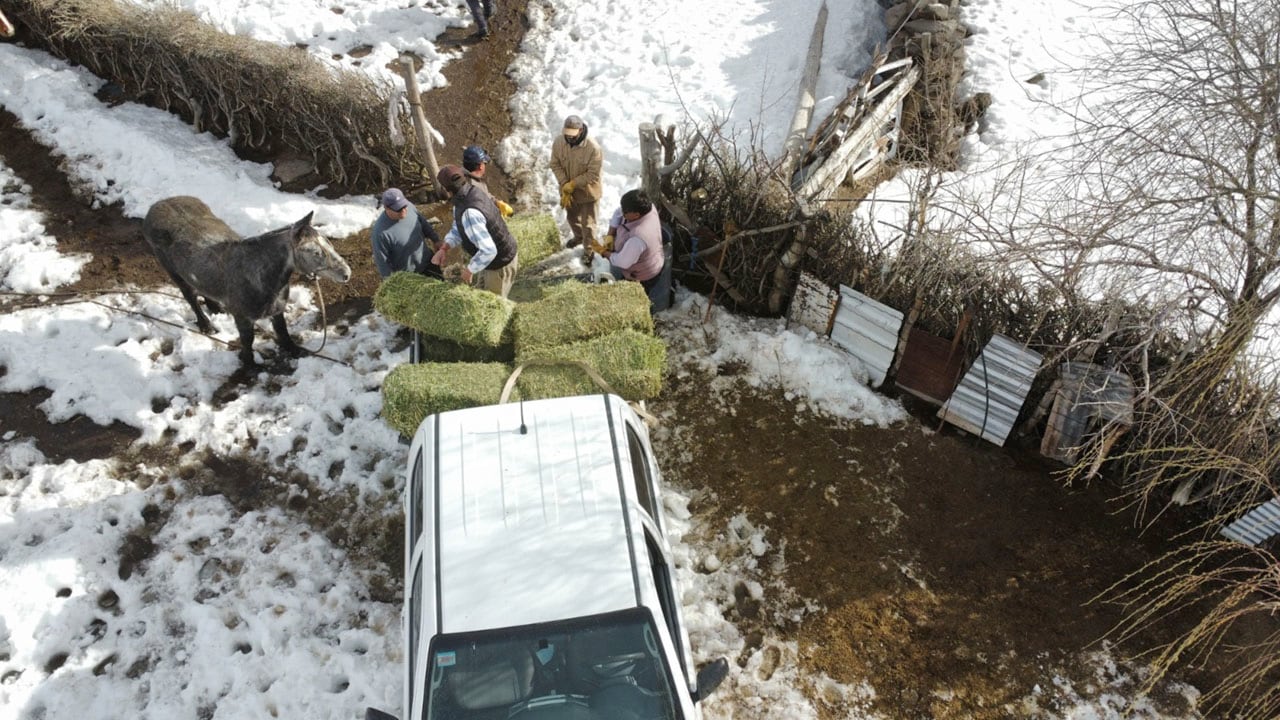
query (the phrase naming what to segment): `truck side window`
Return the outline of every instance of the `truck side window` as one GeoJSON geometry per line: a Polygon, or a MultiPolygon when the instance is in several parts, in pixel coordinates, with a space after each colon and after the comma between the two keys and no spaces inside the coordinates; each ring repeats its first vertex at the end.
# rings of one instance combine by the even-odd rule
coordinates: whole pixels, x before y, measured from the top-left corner
{"type": "MultiPolygon", "coordinates": [[[[419,593],[423,563],[421,555],[415,565],[411,584],[404,595],[409,606],[408,661],[409,674],[411,684],[417,677],[416,659],[419,642],[419,630],[421,622],[422,604],[419,593]]],[[[411,685],[409,695],[413,697],[413,690],[411,685]]]]}
{"type": "MultiPolygon", "coordinates": [[[[686,663],[683,645],[683,636],[678,625],[675,605],[678,601],[674,593],[671,569],[667,563],[660,546],[656,541],[648,527],[645,527],[646,544],[650,557],[652,571],[660,605],[664,616],[663,620],[667,626],[682,666],[686,663]]],[[[690,668],[683,667],[686,678],[690,668]]]]}
{"type": "Polygon", "coordinates": [[[420,448],[412,469],[409,490],[409,504],[411,511],[409,522],[410,545],[406,550],[411,553],[418,541],[423,530],[423,507],[422,496],[423,486],[422,452],[420,448]]]}
{"type": "Polygon", "coordinates": [[[652,519],[659,517],[656,509],[652,492],[652,479],[647,454],[638,434],[632,425],[628,423],[626,429],[636,494],[639,502],[652,519]]]}

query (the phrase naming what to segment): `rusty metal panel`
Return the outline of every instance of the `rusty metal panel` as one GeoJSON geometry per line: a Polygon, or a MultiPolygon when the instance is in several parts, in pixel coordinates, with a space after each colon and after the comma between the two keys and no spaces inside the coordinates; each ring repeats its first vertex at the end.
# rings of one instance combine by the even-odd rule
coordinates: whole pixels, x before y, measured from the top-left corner
{"type": "Polygon", "coordinates": [[[1258,506],[1220,531],[1221,534],[1229,539],[1249,545],[1255,546],[1275,535],[1280,533],[1280,499],[1274,498],[1258,506]]]}
{"type": "Polygon", "coordinates": [[[802,272],[788,311],[788,324],[799,324],[823,336],[829,335],[840,293],[807,272],[802,272]]]}
{"type": "Polygon", "coordinates": [[[831,338],[838,345],[860,360],[869,373],[869,385],[877,387],[883,384],[895,353],[900,329],[904,318],[903,313],[868,297],[846,286],[840,285],[840,301],[831,330],[831,338]]]}
{"type": "Polygon", "coordinates": [[[1005,336],[996,334],[989,341],[938,414],[943,420],[996,444],[1002,446],[1017,419],[1019,412],[1042,361],[1042,356],[1005,336]]]}
{"type": "Polygon", "coordinates": [[[941,406],[952,393],[963,369],[964,351],[955,347],[953,341],[939,337],[912,326],[896,372],[895,386],[937,406],[941,406]]]}

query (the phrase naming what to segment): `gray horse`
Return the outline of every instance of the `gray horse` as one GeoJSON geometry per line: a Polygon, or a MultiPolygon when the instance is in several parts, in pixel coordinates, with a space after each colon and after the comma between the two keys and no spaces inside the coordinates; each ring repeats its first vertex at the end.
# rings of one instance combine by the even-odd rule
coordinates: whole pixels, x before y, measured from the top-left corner
{"type": "Polygon", "coordinates": [[[284,316],[290,280],[295,270],[308,280],[317,276],[345,284],[352,274],[348,265],[321,234],[310,225],[313,212],[292,225],[244,239],[213,214],[209,207],[196,197],[182,196],[161,199],[150,208],[143,222],[143,236],[154,254],[195,312],[200,331],[209,332],[212,326],[196,300],[202,296],[210,312],[225,310],[233,316],[240,338],[239,358],[243,366],[254,367],[254,320],[270,316],[280,349],[295,357],[302,352],[289,335],[284,316]]]}

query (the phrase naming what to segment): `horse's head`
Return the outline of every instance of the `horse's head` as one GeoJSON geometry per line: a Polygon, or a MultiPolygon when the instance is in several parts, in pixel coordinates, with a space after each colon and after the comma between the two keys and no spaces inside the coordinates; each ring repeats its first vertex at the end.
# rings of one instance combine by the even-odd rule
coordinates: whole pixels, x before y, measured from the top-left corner
{"type": "Polygon", "coordinates": [[[311,226],[312,213],[309,214],[291,227],[294,252],[294,265],[298,272],[307,279],[319,277],[345,284],[350,279],[351,273],[350,267],[332,246],[328,240],[311,226]]]}

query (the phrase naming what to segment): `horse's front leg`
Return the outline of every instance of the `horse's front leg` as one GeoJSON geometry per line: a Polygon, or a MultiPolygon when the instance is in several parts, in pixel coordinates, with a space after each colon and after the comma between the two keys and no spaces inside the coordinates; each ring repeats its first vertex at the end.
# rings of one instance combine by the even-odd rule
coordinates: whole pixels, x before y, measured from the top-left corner
{"type": "Polygon", "coordinates": [[[288,330],[283,312],[272,316],[271,320],[273,329],[277,339],[277,343],[282,351],[291,356],[296,357],[305,354],[304,350],[294,342],[288,330]]]}
{"type": "Polygon", "coordinates": [[[194,289],[177,273],[170,270],[166,267],[172,279],[196,315],[197,326],[201,332],[207,333],[211,333],[213,329],[212,325],[200,306],[198,297],[194,289]]]}
{"type": "Polygon", "coordinates": [[[236,315],[234,319],[239,335],[240,341],[239,358],[243,367],[257,367],[253,351],[254,331],[254,319],[236,315]]]}

